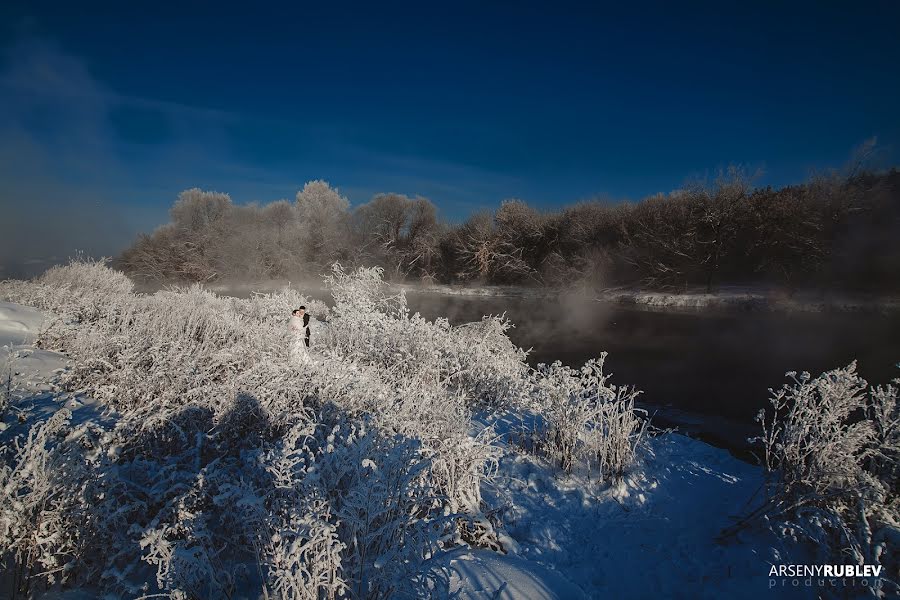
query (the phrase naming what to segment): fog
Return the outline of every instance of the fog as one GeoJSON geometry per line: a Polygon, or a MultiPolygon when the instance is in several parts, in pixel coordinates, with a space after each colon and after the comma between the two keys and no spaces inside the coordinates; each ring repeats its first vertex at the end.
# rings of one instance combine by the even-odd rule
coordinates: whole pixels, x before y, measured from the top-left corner
{"type": "Polygon", "coordinates": [[[2,214],[0,221],[0,277],[31,276],[81,250],[93,255],[113,255],[127,245],[137,231],[110,202],[108,190],[118,182],[121,170],[109,146],[102,89],[91,79],[84,66],[47,45],[33,41],[16,45],[5,55],[0,72],[0,167],[2,214]]]}

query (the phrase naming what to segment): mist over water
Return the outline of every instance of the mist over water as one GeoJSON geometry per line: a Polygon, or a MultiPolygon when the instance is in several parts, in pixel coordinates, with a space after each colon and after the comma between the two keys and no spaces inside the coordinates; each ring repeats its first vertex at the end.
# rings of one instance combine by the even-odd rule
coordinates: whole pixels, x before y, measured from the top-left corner
{"type": "Polygon", "coordinates": [[[505,313],[516,326],[509,333],[514,342],[525,348],[533,348],[528,360],[532,364],[557,360],[576,367],[602,351],[610,352],[607,363],[619,383],[635,383],[659,402],[677,401],[683,404],[740,417],[755,397],[766,396],[768,387],[779,386],[787,370],[818,372],[859,360],[860,373],[878,383],[900,375],[894,366],[900,357],[900,317],[892,315],[829,313],[767,313],[657,312],[610,305],[586,299],[545,300],[498,298],[440,298],[424,294],[409,294],[408,305],[429,318],[446,314],[454,324],[480,318],[481,314],[505,313]]]}
{"type": "Polygon", "coordinates": [[[508,333],[513,341],[524,348],[531,348],[528,359],[531,364],[558,360],[575,367],[607,350],[607,371],[613,373],[612,383],[633,385],[642,390],[642,405],[657,413],[656,422],[662,426],[677,425],[680,429],[744,454],[748,447],[745,438],[760,431],[754,419],[759,410],[768,407],[769,388],[781,388],[787,371],[808,371],[814,375],[857,361],[860,374],[872,383],[883,384],[900,375],[900,315],[801,312],[786,313],[655,312],[596,302],[589,298],[569,296],[556,300],[496,298],[463,298],[410,293],[409,306],[429,318],[446,314],[453,324],[478,319],[480,315],[504,312],[517,326],[508,333]]]}

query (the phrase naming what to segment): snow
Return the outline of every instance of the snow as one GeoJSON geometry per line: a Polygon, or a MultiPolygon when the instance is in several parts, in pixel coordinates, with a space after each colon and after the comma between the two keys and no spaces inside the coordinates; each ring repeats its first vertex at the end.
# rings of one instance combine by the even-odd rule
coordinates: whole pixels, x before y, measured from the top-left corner
{"type": "MultiPolygon", "coordinates": [[[[99,408],[94,400],[70,393],[63,393],[58,384],[58,378],[69,366],[70,360],[63,354],[35,348],[32,343],[48,316],[38,309],[0,301],[0,352],[9,352],[8,357],[12,362],[13,385],[11,409],[0,426],[0,442],[6,443],[35,424],[44,421],[61,408],[65,407],[72,411],[72,424],[79,424],[89,420],[99,419],[99,408]]],[[[4,353],[0,359],[8,358],[4,353]]]]}
{"type": "Polygon", "coordinates": [[[832,295],[826,296],[799,293],[791,297],[775,291],[737,288],[725,288],[713,293],[698,291],[672,292],[655,292],[640,290],[615,290],[602,292],[596,297],[597,301],[629,305],[640,309],[661,311],[705,311],[709,310],[747,312],[847,312],[886,313],[900,311],[900,299],[894,297],[872,298],[832,295]]]}
{"type": "MultiPolygon", "coordinates": [[[[600,485],[583,471],[564,476],[557,468],[504,442],[504,434],[523,420],[523,416],[482,415],[472,424],[476,431],[493,424],[502,454],[496,476],[482,487],[488,505],[501,507],[502,530],[498,536],[507,554],[481,549],[466,550],[450,559],[451,589],[465,599],[692,598],[813,598],[807,590],[788,587],[769,588],[769,565],[788,561],[802,562],[797,548],[784,549],[779,540],[766,531],[748,531],[725,544],[715,541],[720,531],[732,522],[730,517],[743,511],[762,485],[762,469],[739,460],[725,451],[679,434],[667,433],[648,440],[639,455],[639,460],[618,483],[600,485]]],[[[106,419],[92,400],[59,391],[54,380],[67,366],[66,356],[20,344],[13,349],[20,386],[14,406],[19,417],[8,415],[0,439],[3,444],[65,405],[73,411],[73,422],[106,419]]],[[[0,333],[7,344],[33,340],[45,317],[40,311],[5,302],[0,304],[0,333]]],[[[366,468],[376,472],[376,462],[367,457],[359,462],[366,468]]]]}
{"type": "Polygon", "coordinates": [[[19,387],[32,393],[48,391],[53,387],[50,381],[56,372],[65,367],[67,360],[62,354],[34,348],[32,345],[47,317],[43,312],[37,309],[6,302],[0,302],[0,351],[9,353],[14,363],[15,381],[19,387]]]}
{"type": "Polygon", "coordinates": [[[37,309],[6,302],[0,302],[0,346],[16,346],[33,342],[46,318],[45,314],[37,309]]]}
{"type": "Polygon", "coordinates": [[[511,600],[515,599],[532,600],[556,600],[588,598],[578,586],[567,580],[555,570],[549,569],[537,563],[514,556],[504,555],[480,549],[452,561],[454,576],[451,582],[451,591],[459,593],[461,598],[476,600],[511,600]]]}
{"type": "Polygon", "coordinates": [[[526,455],[511,453],[504,457],[491,493],[507,508],[503,518],[508,533],[518,547],[518,556],[505,556],[483,551],[474,552],[454,561],[454,582],[464,598],[576,598],[581,597],[638,598],[758,598],[807,598],[794,587],[769,589],[768,570],[783,550],[775,536],[759,531],[728,544],[716,543],[716,537],[744,507],[762,484],[762,469],[734,458],[728,452],[679,434],[669,433],[652,439],[641,463],[619,483],[602,488],[578,474],[565,478],[550,466],[526,455]]]}

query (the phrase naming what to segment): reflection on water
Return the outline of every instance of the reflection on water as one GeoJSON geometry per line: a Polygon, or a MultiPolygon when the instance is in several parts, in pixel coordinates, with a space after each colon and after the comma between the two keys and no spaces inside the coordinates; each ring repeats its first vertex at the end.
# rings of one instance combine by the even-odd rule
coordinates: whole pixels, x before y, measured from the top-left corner
{"type": "MultiPolygon", "coordinates": [[[[482,315],[504,313],[516,325],[508,334],[517,345],[530,350],[529,363],[560,361],[575,367],[607,350],[607,371],[613,373],[612,383],[632,384],[643,391],[642,404],[656,413],[656,422],[663,426],[678,424],[678,428],[743,454],[747,451],[746,437],[760,431],[753,419],[759,410],[768,406],[769,389],[782,386],[786,370],[808,371],[815,375],[857,360],[860,374],[872,383],[886,383],[900,374],[900,315],[837,313],[741,313],[655,312],[602,303],[573,295],[557,299],[502,298],[455,296],[416,292],[407,294],[409,308],[429,319],[444,315],[453,325],[480,319],[482,315]]],[[[302,290],[309,296],[328,301],[326,290],[302,290]]]]}

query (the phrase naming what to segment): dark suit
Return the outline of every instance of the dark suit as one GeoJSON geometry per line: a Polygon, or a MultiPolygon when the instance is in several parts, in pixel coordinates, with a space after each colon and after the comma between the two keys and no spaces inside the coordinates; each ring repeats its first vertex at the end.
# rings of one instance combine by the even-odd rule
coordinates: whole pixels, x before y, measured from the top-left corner
{"type": "Polygon", "coordinates": [[[310,316],[307,312],[303,316],[303,323],[305,330],[305,343],[308,348],[310,345],[310,335],[311,335],[309,326],[310,320],[310,316]]]}

